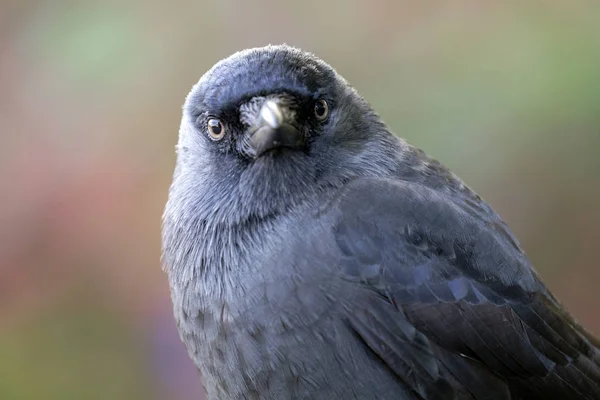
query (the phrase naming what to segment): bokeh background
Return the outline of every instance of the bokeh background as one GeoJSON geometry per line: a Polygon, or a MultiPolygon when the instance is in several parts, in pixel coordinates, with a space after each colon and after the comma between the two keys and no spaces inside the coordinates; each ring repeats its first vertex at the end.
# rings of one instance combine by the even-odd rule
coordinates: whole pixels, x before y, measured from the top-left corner
{"type": "Polygon", "coordinates": [[[174,1],[159,3],[140,1],[67,1],[3,0],[0,4],[0,399],[203,399],[201,386],[175,331],[166,279],[160,268],[160,220],[174,164],[174,150],[183,99],[192,85],[218,60],[242,48],[285,42],[310,50],[329,62],[371,102],[396,132],[450,167],[489,202],[513,229],[547,284],[583,324],[600,334],[600,210],[600,3],[592,1],[461,1],[439,2],[354,1],[174,1]]]}

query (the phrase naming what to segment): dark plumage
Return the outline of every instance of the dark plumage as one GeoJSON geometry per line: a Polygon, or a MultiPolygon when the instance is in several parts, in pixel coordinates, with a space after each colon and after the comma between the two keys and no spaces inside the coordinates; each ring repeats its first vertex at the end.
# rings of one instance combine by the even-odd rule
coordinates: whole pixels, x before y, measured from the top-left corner
{"type": "Polygon", "coordinates": [[[311,54],[286,46],[271,46],[237,53],[213,66],[191,90],[184,107],[178,146],[178,159],[163,222],[164,266],[169,278],[176,322],[182,339],[201,373],[210,399],[600,399],[600,352],[597,341],[584,331],[560,305],[537,276],[515,238],[491,208],[446,168],[394,135],[358,93],[328,65],[311,54]]]}

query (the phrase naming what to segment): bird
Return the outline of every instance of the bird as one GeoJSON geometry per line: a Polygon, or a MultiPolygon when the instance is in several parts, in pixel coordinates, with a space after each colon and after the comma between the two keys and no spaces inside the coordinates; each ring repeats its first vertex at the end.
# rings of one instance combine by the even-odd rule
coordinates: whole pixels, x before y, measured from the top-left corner
{"type": "Polygon", "coordinates": [[[513,233],[489,204],[446,167],[394,133],[371,106],[335,69],[312,53],[284,44],[241,50],[216,63],[192,88],[183,104],[173,177],[162,219],[162,267],[168,279],[174,317],[179,335],[200,375],[208,399],[403,399],[563,399],[600,399],[600,342],[574,319],[542,281],[513,233]]]}

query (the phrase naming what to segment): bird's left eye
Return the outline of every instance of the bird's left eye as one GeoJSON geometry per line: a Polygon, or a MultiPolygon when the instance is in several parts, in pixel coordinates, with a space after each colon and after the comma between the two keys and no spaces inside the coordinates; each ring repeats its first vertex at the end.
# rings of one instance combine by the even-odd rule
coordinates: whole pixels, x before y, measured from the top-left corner
{"type": "Polygon", "coordinates": [[[326,101],[322,99],[320,99],[315,103],[314,108],[314,112],[315,116],[319,121],[323,121],[327,118],[329,113],[329,109],[328,105],[326,101]]]}

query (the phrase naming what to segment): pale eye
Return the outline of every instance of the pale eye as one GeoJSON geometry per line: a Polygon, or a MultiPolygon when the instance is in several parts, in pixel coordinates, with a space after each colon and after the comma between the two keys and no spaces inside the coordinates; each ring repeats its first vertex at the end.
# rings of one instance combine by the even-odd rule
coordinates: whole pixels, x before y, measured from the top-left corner
{"type": "Polygon", "coordinates": [[[320,121],[325,121],[323,120],[327,119],[329,113],[329,109],[328,105],[326,101],[322,99],[320,99],[315,103],[314,110],[315,117],[320,121]]]}
{"type": "Polygon", "coordinates": [[[208,120],[207,126],[209,135],[211,139],[216,140],[220,140],[224,137],[226,132],[225,128],[223,124],[220,120],[215,118],[212,118],[208,120]]]}

